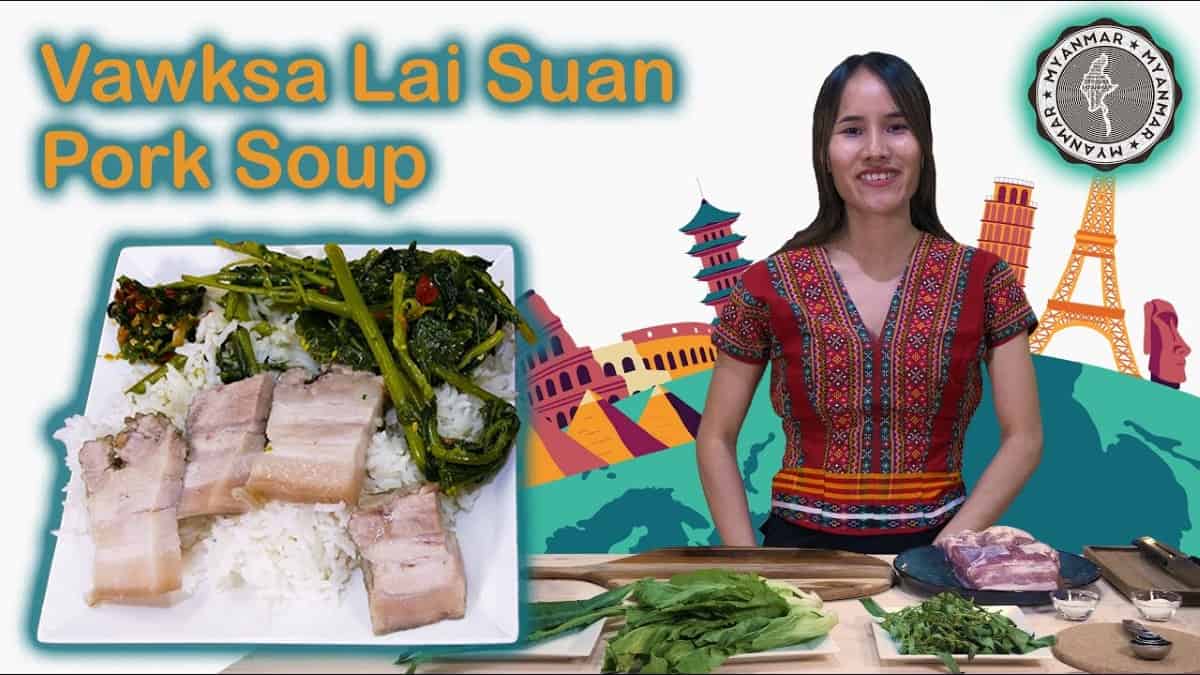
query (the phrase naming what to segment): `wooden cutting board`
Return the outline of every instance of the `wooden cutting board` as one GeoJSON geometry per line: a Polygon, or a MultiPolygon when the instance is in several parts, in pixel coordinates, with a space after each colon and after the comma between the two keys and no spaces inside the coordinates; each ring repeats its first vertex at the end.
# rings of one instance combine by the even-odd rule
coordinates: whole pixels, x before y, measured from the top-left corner
{"type": "Polygon", "coordinates": [[[796,549],[753,547],[675,547],[661,549],[593,565],[569,566],[533,565],[529,570],[532,578],[586,581],[609,588],[647,577],[663,579],[677,574],[707,569],[720,569],[745,573],[754,573],[767,578],[788,580],[803,589],[814,592],[827,601],[864,597],[884,592],[893,585],[893,570],[889,563],[864,554],[818,549],[796,549]]]}
{"type": "Polygon", "coordinates": [[[1083,624],[1057,633],[1053,654],[1063,663],[1089,673],[1200,673],[1200,637],[1180,631],[1147,624],[1153,630],[1174,643],[1171,651],[1165,659],[1158,661],[1146,660],[1137,658],[1129,645],[1129,637],[1120,624],[1114,623],[1083,624]]]}
{"type": "Polygon", "coordinates": [[[1180,593],[1183,606],[1200,606],[1200,588],[1191,586],[1167,573],[1165,570],[1149,561],[1137,548],[1130,546],[1084,546],[1084,556],[1096,563],[1105,579],[1129,598],[1131,591],[1153,589],[1170,590],[1180,593]]]}

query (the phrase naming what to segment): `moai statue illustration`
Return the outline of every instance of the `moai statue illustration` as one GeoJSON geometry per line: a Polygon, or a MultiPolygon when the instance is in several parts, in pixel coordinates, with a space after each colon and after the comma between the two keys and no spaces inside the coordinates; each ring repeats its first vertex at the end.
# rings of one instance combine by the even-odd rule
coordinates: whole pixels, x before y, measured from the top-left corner
{"type": "Polygon", "coordinates": [[[1174,307],[1170,302],[1160,299],[1154,299],[1144,304],[1145,323],[1143,352],[1150,355],[1149,367],[1152,381],[1178,389],[1185,380],[1186,359],[1191,350],[1178,331],[1178,318],[1174,307]]]}

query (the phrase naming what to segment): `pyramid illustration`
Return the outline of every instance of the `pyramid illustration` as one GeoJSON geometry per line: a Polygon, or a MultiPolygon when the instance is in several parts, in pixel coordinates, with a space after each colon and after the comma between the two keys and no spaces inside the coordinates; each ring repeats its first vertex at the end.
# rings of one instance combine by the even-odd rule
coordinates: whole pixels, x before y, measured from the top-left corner
{"type": "MultiPolygon", "coordinates": [[[[669,398],[673,395],[660,385],[655,385],[648,401],[638,421],[640,427],[669,448],[693,442],[695,431],[686,425],[669,398]]],[[[695,411],[683,404],[694,416],[695,411]]]]}
{"type": "MultiPolygon", "coordinates": [[[[585,394],[575,415],[566,429],[566,435],[573,439],[593,454],[601,458],[609,465],[630,459],[634,456],[603,406],[594,393],[589,390],[585,394]]],[[[626,416],[624,419],[631,425],[635,426],[626,416]]]]}
{"type": "Polygon", "coordinates": [[[680,398],[667,390],[666,398],[693,439],[698,432],[702,415],[680,398]]]}
{"type": "Polygon", "coordinates": [[[554,426],[551,422],[540,418],[534,422],[534,433],[541,443],[547,454],[547,458],[559,469],[563,477],[590,470],[601,468],[608,464],[604,459],[589,451],[572,438],[554,426]]]}
{"type": "Polygon", "coordinates": [[[534,486],[554,481],[565,477],[565,473],[554,461],[537,431],[535,426],[535,432],[529,434],[526,447],[526,486],[534,486]]]}
{"type": "Polygon", "coordinates": [[[625,414],[606,401],[598,399],[597,404],[601,408],[627,448],[636,457],[663,450],[668,447],[634,422],[625,414]]]}

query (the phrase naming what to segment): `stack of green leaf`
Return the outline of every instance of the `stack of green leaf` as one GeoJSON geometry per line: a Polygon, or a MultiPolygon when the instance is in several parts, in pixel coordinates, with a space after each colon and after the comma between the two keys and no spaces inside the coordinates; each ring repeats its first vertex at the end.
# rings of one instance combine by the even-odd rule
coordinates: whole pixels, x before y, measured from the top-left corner
{"type": "Polygon", "coordinates": [[[938,656],[952,673],[958,673],[959,669],[952,655],[967,655],[969,661],[977,654],[1024,654],[1056,643],[1053,635],[1037,638],[1016,626],[1011,619],[998,612],[990,611],[955,593],[944,592],[916,605],[893,612],[886,612],[873,599],[867,598],[860,600],[870,614],[882,620],[881,626],[895,641],[900,654],[922,654],[938,656]]]}
{"type": "MultiPolygon", "coordinates": [[[[586,600],[532,603],[529,632],[521,647],[579,630],[608,617],[624,617],[624,625],[607,645],[603,668],[605,672],[674,673],[707,673],[723,664],[730,656],[798,645],[825,636],[837,623],[837,615],[824,608],[820,597],[781,581],[768,581],[756,575],[716,570],[705,570],[673,576],[668,582],[648,578],[611,590],[586,600]]],[[[434,655],[414,652],[402,655],[395,663],[409,665],[408,674],[434,655]]]]}
{"type": "Polygon", "coordinates": [[[708,673],[734,655],[792,646],[826,635],[837,623],[836,614],[823,608],[819,597],[784,582],[766,580],[756,575],[716,570],[705,570],[673,576],[668,582],[646,579],[635,583],[629,596],[633,604],[625,609],[625,624],[608,644],[603,667],[605,672],[675,673],[708,673]]]}

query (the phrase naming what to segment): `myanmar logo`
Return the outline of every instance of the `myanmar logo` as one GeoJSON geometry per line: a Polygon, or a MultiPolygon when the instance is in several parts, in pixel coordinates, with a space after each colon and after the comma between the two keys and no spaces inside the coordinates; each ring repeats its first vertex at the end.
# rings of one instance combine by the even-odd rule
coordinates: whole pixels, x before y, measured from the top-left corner
{"type": "Polygon", "coordinates": [[[1170,53],[1155,43],[1151,35],[1142,27],[1122,25],[1111,19],[1100,19],[1086,26],[1074,26],[1062,32],[1056,43],[1039,55],[1035,79],[1029,89],[1029,100],[1036,112],[1038,133],[1055,146],[1064,159],[1107,171],[1123,164],[1145,162],[1156,145],[1172,133],[1176,111],[1182,100],[1182,91],[1175,77],[1173,59],[1170,53]]]}

